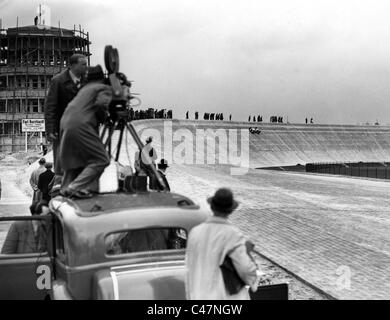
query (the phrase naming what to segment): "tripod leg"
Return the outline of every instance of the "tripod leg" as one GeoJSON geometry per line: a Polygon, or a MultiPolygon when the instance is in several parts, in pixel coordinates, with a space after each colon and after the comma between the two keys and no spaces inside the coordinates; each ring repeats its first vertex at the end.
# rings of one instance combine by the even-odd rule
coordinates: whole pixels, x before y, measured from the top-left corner
{"type": "Polygon", "coordinates": [[[108,129],[108,125],[106,124],[104,124],[103,127],[103,129],[100,136],[100,139],[103,141],[105,135],[108,129]]]}
{"type": "MultiPolygon", "coordinates": [[[[111,125],[107,124],[104,125],[100,138],[107,150],[107,147],[111,141],[111,135],[110,137],[111,131],[111,125]],[[104,139],[106,135],[106,134],[108,130],[108,135],[106,139],[104,139]]],[[[109,149],[111,148],[110,146],[109,149]]]]}
{"type": "Polygon", "coordinates": [[[106,150],[108,146],[108,152],[111,157],[111,146],[112,146],[111,142],[113,134],[115,130],[115,128],[117,124],[117,123],[112,124],[114,125],[109,126],[109,134],[105,143],[106,150]]]}
{"type": "Polygon", "coordinates": [[[127,124],[126,122],[126,127],[127,129],[130,133],[137,145],[140,150],[142,150],[144,146],[144,145],[139,137],[137,132],[132,124],[127,124]]]}
{"type": "Polygon", "coordinates": [[[115,161],[118,162],[121,148],[123,137],[125,129],[125,125],[121,125],[120,132],[120,134],[117,146],[117,151],[115,161]]]}

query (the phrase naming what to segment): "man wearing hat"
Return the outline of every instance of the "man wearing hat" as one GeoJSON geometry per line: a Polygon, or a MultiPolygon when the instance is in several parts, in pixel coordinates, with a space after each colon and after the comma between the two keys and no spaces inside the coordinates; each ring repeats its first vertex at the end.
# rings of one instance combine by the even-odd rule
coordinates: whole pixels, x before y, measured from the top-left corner
{"type": "MultiPolygon", "coordinates": [[[[171,187],[169,185],[166,174],[167,168],[169,168],[168,163],[168,161],[162,158],[159,164],[157,164],[158,169],[157,171],[161,178],[164,182],[167,191],[171,191],[171,187]]],[[[159,187],[158,183],[156,183],[156,187],[160,190],[161,190],[161,187],[159,187]]]]}
{"type": "Polygon", "coordinates": [[[59,154],[61,165],[64,170],[61,193],[62,195],[79,198],[88,198],[92,197],[91,189],[110,162],[109,156],[99,136],[99,124],[104,122],[108,113],[108,108],[112,98],[112,88],[104,83],[104,76],[102,68],[99,64],[98,66],[89,68],[87,75],[87,84],[82,88],[74,99],[69,104],[65,111],[61,120],[60,127],[61,144],[59,154]]]}
{"type": "Polygon", "coordinates": [[[42,173],[46,171],[45,165],[46,161],[46,159],[45,158],[41,158],[39,161],[39,167],[35,170],[32,173],[30,177],[30,184],[33,190],[33,197],[32,202],[33,204],[38,202],[41,200],[41,196],[42,196],[39,189],[38,190],[38,185],[39,177],[42,173]]]}
{"type": "Polygon", "coordinates": [[[237,209],[238,203],[234,198],[231,189],[222,188],[216,191],[215,195],[207,200],[214,215],[210,217],[204,222],[192,229],[188,237],[186,256],[187,275],[186,276],[186,291],[187,299],[194,300],[250,300],[248,288],[244,286],[236,294],[230,294],[227,289],[224,282],[222,272],[220,267],[228,255],[231,259],[234,267],[240,277],[247,286],[251,286],[255,292],[257,289],[257,267],[255,263],[248,254],[246,244],[247,239],[243,235],[240,230],[228,221],[228,217],[237,209]]]}

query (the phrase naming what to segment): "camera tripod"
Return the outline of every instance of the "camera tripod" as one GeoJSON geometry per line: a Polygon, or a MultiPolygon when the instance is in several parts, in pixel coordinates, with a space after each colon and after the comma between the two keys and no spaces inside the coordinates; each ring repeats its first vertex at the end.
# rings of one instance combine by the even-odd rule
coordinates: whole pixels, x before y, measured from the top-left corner
{"type": "MultiPolygon", "coordinates": [[[[105,123],[101,135],[101,139],[103,142],[106,149],[111,157],[112,153],[112,138],[115,131],[119,129],[119,138],[116,147],[116,152],[114,160],[117,162],[119,158],[124,135],[128,131],[136,143],[139,149],[140,154],[141,156],[144,145],[139,137],[137,132],[129,119],[124,115],[119,114],[115,120],[111,120],[105,123]],[[105,140],[104,139],[107,133],[109,134],[105,140]]],[[[155,166],[151,162],[143,165],[145,165],[150,173],[155,179],[163,191],[167,190],[167,187],[164,182],[157,170],[155,166]]]]}

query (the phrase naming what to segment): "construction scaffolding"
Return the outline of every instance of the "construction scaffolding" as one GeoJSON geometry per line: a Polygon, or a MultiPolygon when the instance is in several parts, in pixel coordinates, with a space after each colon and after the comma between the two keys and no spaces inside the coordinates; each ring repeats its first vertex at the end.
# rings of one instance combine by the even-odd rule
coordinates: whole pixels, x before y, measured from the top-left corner
{"type": "MultiPolygon", "coordinates": [[[[44,102],[52,77],[67,67],[70,56],[76,53],[84,54],[90,63],[90,46],[89,33],[74,26],[73,30],[63,29],[59,23],[58,27],[51,27],[36,25],[4,29],[0,29],[0,152],[16,152],[25,149],[25,137],[22,133],[21,126],[22,119],[44,119],[44,102]]],[[[29,148],[34,149],[40,143],[39,138],[32,135],[29,139],[29,148]]]]}

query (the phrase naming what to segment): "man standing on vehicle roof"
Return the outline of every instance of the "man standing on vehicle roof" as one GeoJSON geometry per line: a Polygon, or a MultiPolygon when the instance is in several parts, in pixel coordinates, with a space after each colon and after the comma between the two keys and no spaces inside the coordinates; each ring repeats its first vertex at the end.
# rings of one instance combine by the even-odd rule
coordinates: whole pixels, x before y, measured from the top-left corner
{"type": "Polygon", "coordinates": [[[80,198],[87,198],[92,197],[91,189],[93,184],[97,181],[110,162],[109,156],[99,136],[99,124],[104,122],[108,114],[108,107],[112,99],[112,88],[104,83],[104,76],[103,69],[99,65],[88,69],[87,83],[69,105],[66,110],[61,120],[61,143],[59,153],[61,164],[65,171],[61,193],[65,196],[80,198]]]}
{"type": "Polygon", "coordinates": [[[60,121],[65,110],[70,102],[76,95],[80,89],[87,70],[87,60],[85,56],[81,54],[74,54],[69,59],[69,68],[54,77],[51,81],[50,87],[46,97],[44,108],[46,132],[47,140],[53,144],[53,156],[55,175],[59,177],[55,183],[61,183],[61,179],[63,172],[58,157],[60,141],[59,133],[60,129],[60,121]]]}

